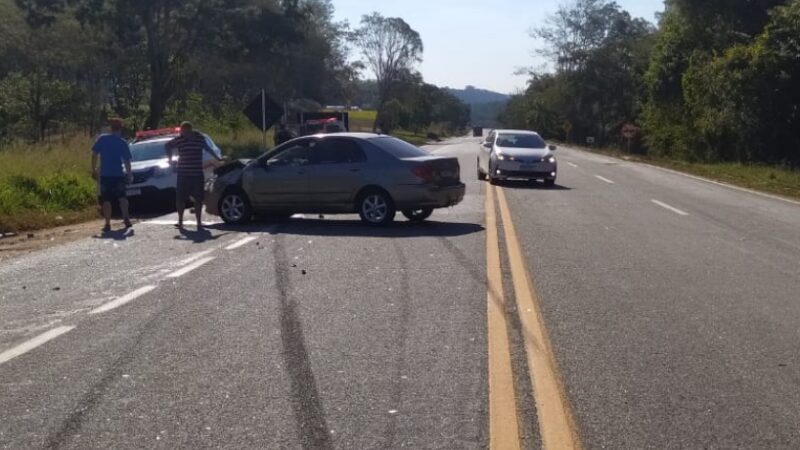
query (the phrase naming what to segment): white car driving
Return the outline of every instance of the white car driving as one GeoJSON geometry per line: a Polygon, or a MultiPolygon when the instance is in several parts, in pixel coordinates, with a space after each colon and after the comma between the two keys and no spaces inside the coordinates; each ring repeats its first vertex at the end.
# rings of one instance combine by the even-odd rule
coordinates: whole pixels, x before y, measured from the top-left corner
{"type": "Polygon", "coordinates": [[[538,133],[530,131],[518,130],[493,130],[481,144],[477,160],[477,175],[480,180],[488,180],[492,183],[502,180],[520,179],[525,180],[542,180],[547,187],[554,187],[557,177],[557,160],[554,154],[556,146],[552,145],[548,146],[538,133]]]}

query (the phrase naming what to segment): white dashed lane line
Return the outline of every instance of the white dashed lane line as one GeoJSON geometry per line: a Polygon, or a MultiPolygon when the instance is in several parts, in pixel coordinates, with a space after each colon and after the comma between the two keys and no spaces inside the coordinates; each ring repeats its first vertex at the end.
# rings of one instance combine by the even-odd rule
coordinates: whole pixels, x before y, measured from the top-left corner
{"type": "Polygon", "coordinates": [[[654,199],[650,200],[655,204],[661,207],[673,212],[682,216],[689,216],[689,213],[686,212],[667,204],[658,200],[654,199]]]}
{"type": "Polygon", "coordinates": [[[167,274],[167,278],[178,278],[214,260],[214,257],[207,257],[194,262],[191,264],[168,275],[167,274]]]}
{"type": "Polygon", "coordinates": [[[603,177],[599,175],[595,175],[596,178],[600,180],[609,184],[615,184],[615,182],[607,178],[603,177]]]}
{"type": "Polygon", "coordinates": [[[139,289],[99,307],[89,312],[90,315],[101,314],[110,311],[126,304],[156,289],[156,286],[146,286],[139,289]]]}
{"type": "Polygon", "coordinates": [[[70,331],[76,327],[73,326],[60,326],[62,327],[55,328],[37,336],[23,343],[0,354],[0,365],[14,358],[24,354],[70,331]]]}
{"type": "Polygon", "coordinates": [[[240,240],[226,247],[225,250],[234,250],[244,246],[245,245],[254,241],[258,238],[257,237],[251,236],[252,237],[247,237],[240,240]]]}
{"type": "Polygon", "coordinates": [[[567,160],[567,164],[572,167],[577,169],[578,165],[571,162],[568,162],[567,160]]]}

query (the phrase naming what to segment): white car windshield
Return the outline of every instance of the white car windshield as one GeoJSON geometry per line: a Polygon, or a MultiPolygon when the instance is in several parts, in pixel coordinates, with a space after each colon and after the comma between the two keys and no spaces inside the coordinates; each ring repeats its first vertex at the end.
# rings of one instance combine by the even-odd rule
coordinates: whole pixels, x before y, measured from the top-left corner
{"type": "Polygon", "coordinates": [[[496,145],[500,147],[513,148],[545,148],[546,144],[542,138],[537,135],[527,134],[501,134],[497,140],[496,145]]]}
{"type": "Polygon", "coordinates": [[[166,158],[166,154],[165,147],[166,141],[154,141],[152,142],[142,142],[134,144],[130,146],[131,154],[133,162],[145,161],[166,158]]]}

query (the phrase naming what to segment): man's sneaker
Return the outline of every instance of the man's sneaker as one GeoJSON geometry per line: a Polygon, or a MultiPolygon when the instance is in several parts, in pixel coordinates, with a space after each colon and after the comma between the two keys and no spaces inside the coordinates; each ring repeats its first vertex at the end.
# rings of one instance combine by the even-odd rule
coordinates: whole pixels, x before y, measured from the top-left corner
{"type": "Polygon", "coordinates": [[[133,226],[132,222],[128,219],[125,219],[124,221],[124,225],[126,229],[132,228],[133,226]]]}
{"type": "Polygon", "coordinates": [[[102,229],[103,234],[104,233],[107,233],[111,231],[111,229],[110,224],[106,224],[102,229]]]}

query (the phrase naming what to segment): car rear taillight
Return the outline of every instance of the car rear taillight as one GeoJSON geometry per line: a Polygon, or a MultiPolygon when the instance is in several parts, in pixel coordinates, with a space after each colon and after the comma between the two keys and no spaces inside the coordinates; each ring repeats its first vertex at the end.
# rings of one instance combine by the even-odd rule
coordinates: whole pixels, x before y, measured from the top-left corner
{"type": "Polygon", "coordinates": [[[426,164],[415,165],[411,170],[413,175],[427,182],[433,181],[435,177],[435,173],[433,168],[426,164]]]}

